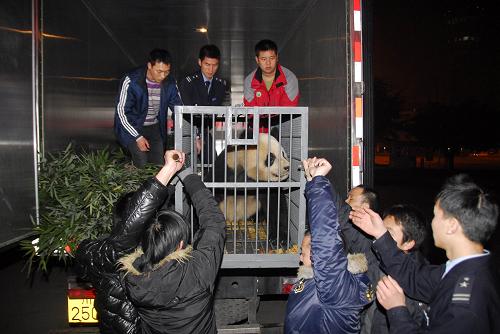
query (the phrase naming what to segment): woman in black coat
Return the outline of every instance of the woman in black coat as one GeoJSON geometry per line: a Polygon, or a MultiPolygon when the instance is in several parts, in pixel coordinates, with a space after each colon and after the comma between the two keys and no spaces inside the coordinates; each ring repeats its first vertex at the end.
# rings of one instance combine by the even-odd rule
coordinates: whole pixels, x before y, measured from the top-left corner
{"type": "Polygon", "coordinates": [[[118,201],[114,209],[114,225],[111,233],[96,240],[87,239],[80,243],[75,255],[76,257],[77,271],[82,279],[90,281],[96,289],[96,295],[95,306],[99,316],[100,333],[123,333],[132,334],[138,332],[141,320],[135,307],[126,295],[123,284],[123,280],[118,269],[117,260],[133,251],[137,246],[146,226],[155,215],[158,209],[164,202],[168,194],[167,185],[175,174],[182,168],[184,161],[184,155],[180,152],[174,150],[165,152],[165,163],[156,176],[144,182],[142,186],[134,193],[127,194],[118,201]]]}
{"type": "Polygon", "coordinates": [[[140,315],[142,333],[213,333],[217,332],[213,307],[213,296],[215,281],[223,257],[225,237],[225,219],[211,192],[196,174],[185,175],[186,170],[179,173],[185,191],[193,204],[199,223],[199,229],[194,236],[192,245],[188,245],[189,237],[189,226],[180,215],[172,211],[160,211],[144,233],[140,248],[120,260],[125,274],[125,283],[127,294],[136,307],[140,315]]]}

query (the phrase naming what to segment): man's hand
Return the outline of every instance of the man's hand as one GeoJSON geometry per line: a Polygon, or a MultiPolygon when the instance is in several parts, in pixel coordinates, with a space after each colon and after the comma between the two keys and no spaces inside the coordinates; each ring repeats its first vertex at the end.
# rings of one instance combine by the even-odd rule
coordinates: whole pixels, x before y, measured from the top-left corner
{"type": "Polygon", "coordinates": [[[162,184],[166,185],[177,172],[183,167],[185,160],[185,155],[182,151],[174,150],[166,151],[164,156],[165,162],[163,168],[157,173],[156,177],[162,184]]]}
{"type": "Polygon", "coordinates": [[[197,155],[201,154],[202,146],[202,142],[200,137],[198,135],[195,140],[195,147],[197,155]]]}
{"type": "Polygon", "coordinates": [[[312,179],[312,175],[310,173],[309,165],[309,161],[312,159],[310,158],[302,161],[303,166],[304,170],[304,173],[307,181],[311,181],[312,179]]]}
{"type": "Polygon", "coordinates": [[[313,157],[314,158],[310,158],[303,161],[303,165],[305,173],[306,178],[309,182],[312,178],[319,175],[324,176],[326,176],[328,173],[332,168],[332,166],[326,159],[313,157]]]}
{"type": "Polygon", "coordinates": [[[144,152],[149,151],[150,146],[149,143],[146,138],[142,137],[140,137],[140,138],[136,140],[137,148],[138,146],[139,150],[144,152]]]}
{"type": "Polygon", "coordinates": [[[366,233],[376,238],[377,239],[387,232],[382,219],[377,213],[372,210],[368,208],[356,208],[350,212],[349,217],[353,223],[366,233]]]}
{"type": "Polygon", "coordinates": [[[405,306],[405,296],[403,291],[399,284],[392,277],[388,276],[384,276],[377,284],[377,289],[376,294],[378,302],[387,310],[392,308],[401,306],[405,306]]]}
{"type": "Polygon", "coordinates": [[[165,166],[175,172],[177,172],[181,169],[184,164],[185,160],[185,153],[177,150],[170,150],[165,152],[164,156],[165,162],[165,166]]]}

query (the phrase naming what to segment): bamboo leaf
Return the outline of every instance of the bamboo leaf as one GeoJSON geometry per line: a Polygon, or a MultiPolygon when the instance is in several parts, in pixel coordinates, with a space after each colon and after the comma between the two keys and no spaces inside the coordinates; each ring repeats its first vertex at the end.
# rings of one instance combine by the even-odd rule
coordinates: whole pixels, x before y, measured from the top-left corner
{"type": "Polygon", "coordinates": [[[40,213],[38,226],[33,222],[33,230],[39,237],[37,252],[29,240],[21,244],[27,259],[27,267],[31,270],[36,267],[46,273],[51,259],[57,259],[66,263],[70,258],[63,250],[66,245],[70,245],[70,249],[75,249],[79,242],[89,237],[95,238],[110,231],[112,226],[112,208],[117,199],[125,193],[136,190],[145,179],[152,176],[157,167],[152,166],[142,169],[130,168],[125,154],[120,150],[111,150],[107,148],[94,151],[86,151],[82,149],[75,149],[72,145],[68,145],[65,149],[59,152],[47,154],[46,158],[42,160],[40,167],[39,184],[40,213]],[[38,266],[34,266],[34,262],[38,262],[38,266]]]}

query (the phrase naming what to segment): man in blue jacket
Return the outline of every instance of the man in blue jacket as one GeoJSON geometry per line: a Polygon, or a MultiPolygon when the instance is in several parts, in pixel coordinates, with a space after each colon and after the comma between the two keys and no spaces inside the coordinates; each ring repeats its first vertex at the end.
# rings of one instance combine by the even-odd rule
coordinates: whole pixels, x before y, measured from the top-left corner
{"type": "Polygon", "coordinates": [[[163,156],[167,135],[167,117],[168,107],[174,112],[174,106],[182,105],[175,79],[170,75],[171,65],[171,56],[167,50],[155,49],[150,52],[148,64],[135,69],[128,73],[122,78],[117,99],[114,122],[115,134],[121,145],[128,149],[131,155],[133,164],[140,169],[147,163],[163,164],[163,156]]]}
{"type": "Polygon", "coordinates": [[[360,311],[373,300],[373,292],[367,274],[367,258],[362,254],[346,255],[341,237],[336,205],[337,201],[332,190],[331,185],[326,176],[332,167],[326,159],[311,158],[303,162],[307,180],[305,195],[307,200],[308,220],[310,227],[310,233],[306,233],[302,244],[301,261],[303,265],[299,268],[298,279],[288,299],[285,323],[285,333],[360,333],[360,311]]]}

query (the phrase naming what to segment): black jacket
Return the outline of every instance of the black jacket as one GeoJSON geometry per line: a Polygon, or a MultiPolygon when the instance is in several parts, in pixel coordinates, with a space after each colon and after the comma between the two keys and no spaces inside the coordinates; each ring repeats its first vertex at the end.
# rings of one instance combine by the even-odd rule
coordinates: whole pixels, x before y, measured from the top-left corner
{"type": "Polygon", "coordinates": [[[445,270],[445,265],[419,265],[401,253],[390,235],[386,233],[373,244],[373,248],[381,259],[382,269],[396,279],[407,295],[429,303],[429,325],[420,327],[411,319],[407,307],[398,307],[388,310],[391,333],[471,333],[475,334],[484,333],[500,333],[500,294],[498,286],[498,279],[492,267],[491,258],[489,254],[465,260],[457,264],[443,277],[445,270]]]}
{"type": "MultiPolygon", "coordinates": [[[[338,200],[339,214],[339,223],[341,227],[341,234],[348,253],[364,253],[368,262],[368,275],[375,291],[378,281],[385,275],[379,266],[379,261],[372,250],[373,238],[362,231],[354,225],[352,223],[349,218],[349,212],[353,209],[344,201],[338,200]]],[[[361,334],[384,334],[389,333],[389,327],[387,315],[383,307],[376,302],[364,310],[361,316],[361,334]]],[[[406,297],[407,306],[412,320],[419,324],[426,324],[426,313],[427,305],[420,301],[406,297]]],[[[427,264],[427,262],[420,252],[414,252],[407,254],[414,262],[421,264],[427,264]]]]}
{"type": "Polygon", "coordinates": [[[201,71],[197,71],[191,75],[187,76],[180,82],[179,86],[182,102],[185,105],[192,106],[196,105],[201,106],[219,106],[223,105],[224,100],[227,88],[226,87],[226,81],[214,76],[211,83],[210,91],[208,93],[201,71]]]}
{"type": "Polygon", "coordinates": [[[142,319],[141,326],[143,333],[216,333],[216,326],[213,305],[213,294],[215,281],[223,256],[225,236],[225,219],[210,191],[204,185],[199,176],[193,174],[184,178],[184,186],[194,206],[201,228],[195,233],[193,246],[173,253],[160,262],[151,272],[145,273],[139,272],[134,263],[142,254],[140,248],[130,255],[119,260],[126,271],[125,280],[127,294],[137,308],[142,319]]]}
{"type": "MultiPolygon", "coordinates": [[[[382,306],[377,303],[372,305],[376,308],[373,310],[371,319],[364,319],[365,321],[364,325],[369,327],[371,334],[380,334],[397,333],[397,332],[390,330],[390,325],[386,310],[382,306]]],[[[415,299],[406,296],[406,306],[412,321],[419,326],[427,326],[427,313],[428,309],[427,304],[415,299]]],[[[419,251],[414,251],[404,255],[411,259],[417,266],[427,265],[428,261],[424,257],[419,251]]],[[[379,270],[380,279],[385,275],[383,271],[379,270]]],[[[376,288],[378,281],[374,283],[374,288],[376,288]]]]}
{"type": "Polygon", "coordinates": [[[155,213],[158,208],[164,201],[167,195],[167,187],[160,183],[155,177],[144,183],[136,192],[131,199],[126,212],[121,215],[122,219],[116,218],[112,232],[109,236],[103,236],[96,240],[85,239],[79,246],[76,252],[76,269],[82,279],[90,281],[96,289],[96,295],[95,306],[99,316],[100,333],[136,333],[140,319],[137,311],[126,295],[117,266],[117,259],[133,251],[137,246],[145,224],[155,213]]]}

